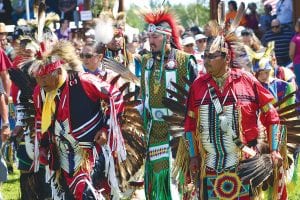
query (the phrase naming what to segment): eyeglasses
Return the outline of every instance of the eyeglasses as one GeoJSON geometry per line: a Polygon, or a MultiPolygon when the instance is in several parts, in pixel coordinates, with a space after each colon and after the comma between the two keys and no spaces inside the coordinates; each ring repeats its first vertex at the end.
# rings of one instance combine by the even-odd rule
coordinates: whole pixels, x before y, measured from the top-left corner
{"type": "Polygon", "coordinates": [[[94,54],[86,53],[87,54],[80,53],[80,58],[85,59],[83,58],[89,59],[93,57],[94,56],[96,56],[94,54]]]}
{"type": "Polygon", "coordinates": [[[218,57],[223,56],[223,54],[222,53],[212,54],[207,53],[205,54],[204,55],[204,59],[207,59],[212,60],[218,57]]]}
{"type": "Polygon", "coordinates": [[[272,29],[274,29],[277,28],[275,29],[280,28],[280,25],[274,25],[276,26],[271,26],[272,29]]]}
{"type": "Polygon", "coordinates": [[[206,42],[208,40],[204,39],[200,39],[198,40],[197,41],[197,42],[202,43],[206,42]]]}

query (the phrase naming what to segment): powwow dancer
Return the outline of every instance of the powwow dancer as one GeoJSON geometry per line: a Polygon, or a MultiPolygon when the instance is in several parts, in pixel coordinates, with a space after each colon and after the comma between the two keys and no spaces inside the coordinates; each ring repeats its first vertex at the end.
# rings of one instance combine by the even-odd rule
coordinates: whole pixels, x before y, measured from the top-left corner
{"type": "MultiPolygon", "coordinates": [[[[34,78],[29,75],[28,69],[31,63],[29,60],[34,59],[35,50],[37,45],[35,39],[39,29],[40,30],[39,35],[43,35],[39,38],[44,41],[49,47],[56,42],[56,35],[51,30],[50,25],[55,21],[59,20],[58,14],[52,13],[48,13],[42,20],[36,20],[26,21],[22,19],[18,20],[18,25],[15,29],[13,36],[17,43],[16,50],[18,53],[13,62],[13,67],[9,69],[10,78],[12,79],[13,83],[11,88],[11,92],[16,110],[16,126],[13,131],[11,140],[16,141],[18,162],[19,161],[18,167],[21,171],[20,176],[21,198],[24,199],[44,199],[51,198],[51,192],[50,185],[46,179],[45,174],[45,165],[38,165],[38,156],[35,151],[38,147],[38,137],[34,131],[34,118],[33,91],[36,84],[34,78]],[[38,26],[38,21],[39,23],[43,22],[43,26],[38,26]]],[[[37,14],[40,18],[44,12],[41,5],[40,14],[37,14]]]]}
{"type": "Polygon", "coordinates": [[[120,160],[126,160],[126,153],[124,149],[124,145],[120,131],[114,135],[116,129],[118,132],[117,112],[121,112],[123,108],[122,96],[120,92],[112,86],[92,75],[79,73],[82,69],[82,65],[75,53],[74,47],[69,43],[59,43],[54,45],[53,49],[46,46],[48,41],[43,38],[43,30],[45,23],[45,5],[41,2],[39,7],[36,43],[32,42],[25,47],[35,49],[35,56],[24,63],[26,64],[30,63],[29,74],[35,77],[39,86],[36,87],[34,92],[35,116],[35,139],[39,141],[39,149],[36,140],[34,151],[34,168],[39,167],[38,160],[43,164],[48,165],[54,173],[52,177],[52,194],[54,199],[103,199],[101,193],[95,190],[91,183],[90,176],[94,161],[93,156],[93,149],[94,143],[102,144],[106,142],[107,118],[107,114],[100,106],[100,99],[106,100],[110,104],[112,109],[110,115],[114,116],[109,122],[114,125],[114,130],[110,131],[111,140],[117,147],[116,155],[121,156],[120,160]],[[79,101],[83,107],[77,107],[79,101]],[[73,71],[69,75],[67,70],[73,71]]]}
{"type": "Polygon", "coordinates": [[[179,38],[177,30],[177,25],[174,16],[166,10],[161,10],[157,12],[149,13],[144,15],[145,20],[149,25],[148,33],[151,50],[151,54],[145,54],[142,59],[142,75],[141,80],[142,95],[144,106],[143,112],[145,127],[147,127],[147,154],[145,170],[145,193],[147,199],[169,199],[178,198],[178,192],[173,187],[171,183],[172,156],[170,146],[170,135],[167,124],[162,117],[164,115],[169,115],[172,113],[162,103],[163,98],[172,96],[165,91],[176,91],[177,86],[185,87],[186,84],[183,77],[193,80],[195,77],[194,69],[195,61],[193,57],[179,50],[180,49],[179,38]],[[171,81],[175,82],[172,86],[171,81]]]}
{"type": "MultiPolygon", "coordinates": [[[[21,172],[20,177],[21,199],[40,199],[51,198],[51,191],[50,184],[47,184],[45,173],[45,166],[41,165],[35,166],[34,157],[34,148],[37,141],[34,132],[34,118],[33,91],[36,85],[36,81],[29,74],[28,69],[31,63],[27,63],[24,67],[21,63],[34,57],[34,51],[25,47],[29,47],[32,40],[32,36],[36,33],[35,29],[28,25],[26,26],[19,26],[15,29],[14,36],[18,43],[17,50],[17,56],[13,63],[13,68],[9,69],[10,77],[13,82],[11,91],[16,111],[16,125],[12,133],[12,140],[16,142],[17,146],[18,168],[21,172]]],[[[48,35],[48,39],[52,39],[50,29],[45,29],[44,35],[48,35]]]]}
{"type": "MultiPolygon", "coordinates": [[[[170,129],[178,136],[182,135],[178,149],[181,157],[185,157],[185,152],[191,157],[190,162],[184,161],[177,156],[176,161],[176,172],[186,174],[186,171],[190,171],[197,191],[195,198],[202,199],[249,199],[257,194],[258,186],[262,185],[268,187],[269,179],[273,169],[281,158],[278,152],[278,146],[281,136],[278,127],[280,122],[288,124],[290,129],[297,130],[294,121],[289,121],[291,117],[296,116],[300,113],[291,113],[290,115],[278,114],[275,108],[286,101],[290,95],[272,106],[273,96],[250,74],[240,69],[245,63],[236,55],[242,55],[246,52],[237,41],[236,37],[233,33],[239,23],[239,17],[243,15],[244,7],[242,3],[237,16],[229,30],[225,30],[223,23],[224,4],[222,1],[219,5],[219,26],[215,27],[220,33],[216,35],[208,46],[205,53],[205,66],[208,74],[196,80],[191,86],[189,96],[182,89],[176,95],[188,98],[187,112],[184,105],[168,106],[175,113],[166,120],[172,125],[170,129]],[[257,123],[257,110],[261,110],[261,118],[267,131],[267,137],[269,144],[266,149],[260,147],[264,147],[259,139],[259,131],[257,123]],[[182,113],[186,113],[185,126],[185,133],[180,132],[180,125],[184,116],[182,113]],[[260,155],[263,150],[268,153],[260,155]]],[[[296,135],[291,135],[293,139],[300,140],[296,135]]],[[[292,109],[297,105],[293,105],[293,108],[285,107],[285,111],[292,109]]],[[[274,199],[282,199],[279,195],[274,199]]]]}
{"type": "MultiPolygon", "coordinates": [[[[295,94],[295,90],[292,83],[284,81],[273,76],[273,68],[271,65],[272,55],[274,47],[274,42],[269,42],[268,47],[263,50],[258,52],[254,52],[248,49],[247,50],[248,54],[251,58],[252,62],[254,66],[253,69],[256,77],[259,81],[274,97],[276,102],[281,101],[288,96],[291,96],[278,107],[278,112],[284,115],[294,113],[297,104],[295,104],[296,100],[295,94]],[[290,107],[289,111],[285,111],[286,107],[290,107]]],[[[276,168],[274,168],[274,173],[278,180],[274,179],[274,183],[270,184],[274,187],[270,187],[269,193],[274,193],[268,196],[277,196],[281,199],[287,198],[287,184],[291,185],[295,184],[296,175],[294,166],[297,166],[297,156],[296,152],[292,152],[288,151],[287,141],[288,135],[287,128],[284,124],[281,124],[279,129],[281,133],[281,137],[279,143],[279,151],[283,158],[282,165],[280,165],[276,168]],[[290,156],[291,153],[295,155],[290,156]]],[[[262,137],[265,137],[264,130],[261,130],[262,137]]]]}
{"type": "MultiPolygon", "coordinates": [[[[100,100],[110,101],[112,110],[110,114],[116,119],[111,119],[111,123],[118,127],[116,120],[117,114],[122,112],[123,106],[121,93],[111,85],[103,81],[92,75],[81,73],[82,68],[77,68],[67,64],[64,65],[62,59],[58,54],[63,46],[57,45],[47,56],[40,60],[33,63],[31,70],[35,77],[39,86],[35,90],[34,95],[34,99],[36,111],[36,134],[41,135],[40,144],[40,159],[42,163],[49,164],[50,169],[55,171],[55,180],[57,189],[62,189],[63,192],[71,191],[75,199],[100,199],[104,197],[94,189],[91,182],[90,174],[94,164],[94,158],[93,151],[94,141],[101,145],[106,143],[107,133],[107,114],[100,105],[100,100]],[[68,73],[67,70],[72,70],[73,73],[68,73]],[[80,101],[81,106],[77,106],[80,101]]],[[[126,155],[123,141],[120,135],[113,138],[117,145],[121,145],[116,153],[121,154],[125,161],[126,155]]],[[[75,52],[71,45],[64,44],[63,52],[68,53],[75,52]]]]}

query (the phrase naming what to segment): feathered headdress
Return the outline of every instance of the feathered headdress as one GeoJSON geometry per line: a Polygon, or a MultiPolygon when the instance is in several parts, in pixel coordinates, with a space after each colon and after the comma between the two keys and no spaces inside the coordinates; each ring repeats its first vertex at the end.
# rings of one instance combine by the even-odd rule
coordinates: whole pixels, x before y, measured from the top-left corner
{"type": "Polygon", "coordinates": [[[112,10],[108,9],[109,8],[103,9],[103,10],[99,15],[99,17],[94,19],[95,25],[95,36],[96,41],[101,43],[103,44],[107,44],[116,36],[123,36],[125,31],[126,17],[126,15],[123,9],[122,5],[119,4],[119,1],[115,1],[112,10]]]}
{"type": "Polygon", "coordinates": [[[153,13],[148,13],[144,14],[144,18],[145,20],[149,25],[148,31],[151,32],[156,32],[161,34],[170,35],[174,44],[176,48],[181,49],[181,46],[179,40],[179,35],[178,28],[175,15],[171,14],[167,9],[163,9],[153,13]]]}
{"type": "Polygon", "coordinates": [[[238,42],[238,38],[235,33],[235,31],[239,25],[240,22],[244,14],[245,10],[245,5],[242,1],[236,15],[235,19],[233,21],[230,26],[225,26],[225,5],[223,1],[221,1],[218,5],[218,23],[213,24],[211,23],[210,25],[212,29],[212,35],[214,38],[210,44],[208,45],[209,49],[209,53],[213,53],[219,51],[225,53],[231,57],[233,66],[238,67],[242,67],[238,65],[243,64],[240,62],[244,62],[243,58],[247,59],[246,58],[245,55],[245,51],[242,44],[238,42]]]}
{"type": "Polygon", "coordinates": [[[37,76],[42,76],[50,73],[61,67],[68,71],[68,70],[77,71],[83,71],[82,64],[82,63],[76,54],[75,47],[68,41],[59,41],[61,42],[55,44],[52,49],[52,50],[46,53],[42,53],[42,55],[39,55],[32,58],[32,60],[28,60],[25,62],[32,62],[32,63],[29,69],[29,73],[34,75],[37,76]]]}
{"type": "Polygon", "coordinates": [[[56,45],[51,44],[51,46],[48,45],[49,41],[54,39],[46,35],[53,36],[54,34],[49,27],[52,22],[58,19],[56,15],[51,14],[46,16],[45,11],[45,4],[42,2],[40,2],[38,10],[37,19],[26,23],[33,28],[32,29],[31,41],[27,43],[25,49],[30,49],[35,55],[21,62],[19,67],[21,68],[27,64],[31,62],[28,72],[33,75],[37,76],[41,76],[52,72],[61,67],[64,63],[68,63],[68,69],[75,70],[80,70],[81,63],[77,57],[75,53],[75,49],[71,44],[67,42],[62,42],[54,44],[56,45]]]}

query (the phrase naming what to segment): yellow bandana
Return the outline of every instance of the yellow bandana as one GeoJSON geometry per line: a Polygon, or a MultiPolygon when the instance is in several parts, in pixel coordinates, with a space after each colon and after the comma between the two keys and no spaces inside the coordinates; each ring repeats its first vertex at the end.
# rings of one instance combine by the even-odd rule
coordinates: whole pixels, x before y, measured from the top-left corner
{"type": "Polygon", "coordinates": [[[51,91],[46,93],[46,96],[45,101],[43,106],[41,122],[41,132],[44,133],[46,132],[51,124],[51,120],[53,115],[54,114],[56,109],[56,105],[54,100],[57,94],[59,88],[62,86],[65,81],[65,79],[61,79],[59,83],[57,88],[51,91]]]}

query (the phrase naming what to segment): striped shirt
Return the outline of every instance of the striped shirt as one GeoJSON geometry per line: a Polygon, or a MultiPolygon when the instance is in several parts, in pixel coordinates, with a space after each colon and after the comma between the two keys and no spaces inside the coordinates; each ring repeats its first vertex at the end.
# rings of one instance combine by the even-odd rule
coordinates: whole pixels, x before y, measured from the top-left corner
{"type": "Polygon", "coordinates": [[[289,44],[291,40],[294,35],[294,31],[293,33],[288,27],[282,27],[280,32],[279,33],[275,33],[271,30],[267,31],[263,37],[262,40],[262,44],[265,46],[267,46],[268,42],[275,41],[275,54],[279,64],[281,64],[280,61],[282,60],[285,62],[289,60],[289,44]]]}

